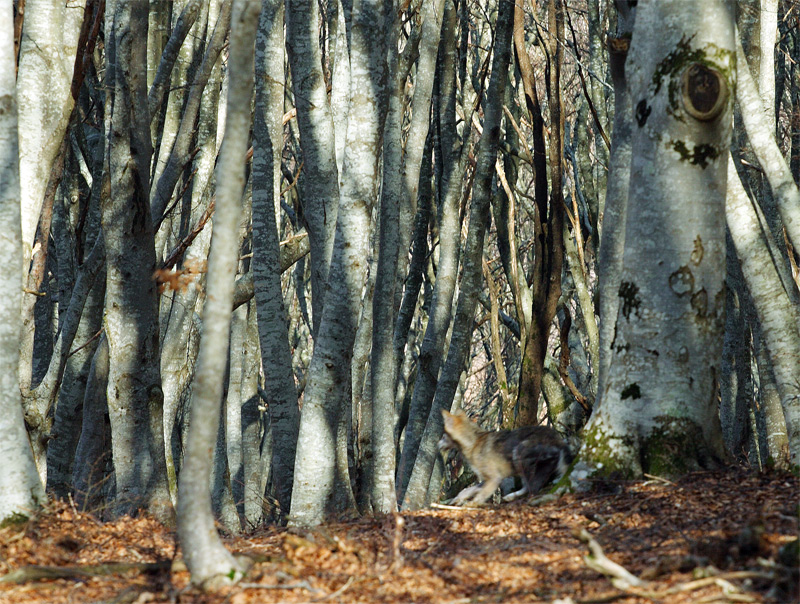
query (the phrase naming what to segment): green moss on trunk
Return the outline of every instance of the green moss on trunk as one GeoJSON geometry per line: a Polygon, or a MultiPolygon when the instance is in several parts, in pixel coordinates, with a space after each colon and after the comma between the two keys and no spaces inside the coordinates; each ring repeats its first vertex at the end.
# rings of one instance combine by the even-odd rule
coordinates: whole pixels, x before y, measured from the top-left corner
{"type": "Polygon", "coordinates": [[[642,437],[640,444],[640,456],[643,472],[661,477],[676,477],[693,471],[718,468],[721,462],[706,443],[702,428],[690,419],[664,416],[656,419],[656,425],[647,436],[642,437]]]}

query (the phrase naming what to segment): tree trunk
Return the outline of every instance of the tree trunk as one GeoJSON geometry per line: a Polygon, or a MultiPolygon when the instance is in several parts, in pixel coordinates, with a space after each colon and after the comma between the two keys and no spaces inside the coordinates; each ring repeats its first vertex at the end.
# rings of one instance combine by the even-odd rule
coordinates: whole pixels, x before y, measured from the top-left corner
{"type": "Polygon", "coordinates": [[[107,389],[109,368],[109,349],[106,337],[102,335],[93,356],[83,402],[83,423],[75,455],[75,462],[72,479],[76,505],[82,510],[93,511],[100,508],[104,500],[106,469],[109,459],[111,438],[108,423],[107,389]]]}
{"type": "MultiPolygon", "coordinates": [[[[792,289],[793,283],[788,275],[782,278],[764,239],[763,227],[740,181],[732,159],[728,169],[728,195],[726,203],[726,215],[731,235],[758,320],[760,334],[767,350],[785,418],[792,463],[797,463],[800,452],[800,392],[796,378],[796,369],[800,360],[800,335],[797,309],[787,293],[787,286],[792,289]]],[[[777,456],[774,460],[780,466],[785,466],[788,459],[779,445],[770,447],[770,453],[777,456]]],[[[775,435],[782,431],[778,426],[773,426],[775,435]]],[[[759,373],[763,369],[759,363],[759,373]]]]}
{"type": "Polygon", "coordinates": [[[51,167],[63,139],[74,103],[70,90],[80,29],[84,14],[82,1],[67,4],[48,0],[28,0],[25,5],[24,31],[21,37],[17,86],[20,132],[19,152],[22,216],[23,266],[27,272],[32,253],[32,246],[51,167]]]}
{"type": "Polygon", "coordinates": [[[439,98],[440,141],[443,163],[439,188],[440,200],[438,211],[438,259],[435,284],[426,328],[418,361],[419,369],[410,405],[402,452],[398,465],[398,499],[402,500],[414,466],[421,439],[430,411],[445,351],[445,338],[450,326],[455,288],[458,276],[461,225],[460,210],[463,177],[466,166],[468,139],[459,150],[454,120],[455,116],[455,7],[446,2],[440,45],[439,98]]]}
{"type": "Polygon", "coordinates": [[[281,159],[283,148],[283,129],[281,120],[284,96],[283,4],[278,0],[264,0],[257,39],[256,75],[256,99],[253,150],[253,260],[252,265],[259,336],[272,437],[275,443],[271,465],[272,491],[284,515],[289,511],[300,416],[289,342],[288,319],[282,293],[278,224],[276,217],[280,207],[281,159]]]}
{"type": "Polygon", "coordinates": [[[163,411],[159,350],[158,291],[152,278],[155,268],[154,234],[147,194],[152,153],[146,98],[146,50],[147,6],[122,3],[107,6],[106,26],[108,89],[113,98],[107,115],[107,158],[111,180],[109,197],[102,206],[102,220],[107,260],[105,330],[110,352],[108,395],[116,485],[116,511],[121,514],[131,513],[143,507],[164,521],[169,521],[173,514],[167,486],[162,417],[163,411]]]}
{"type": "Polygon", "coordinates": [[[500,3],[495,30],[496,35],[490,82],[486,98],[485,119],[478,154],[467,238],[464,250],[464,266],[450,347],[422,438],[414,467],[403,501],[403,510],[419,509],[425,504],[437,450],[436,445],[443,431],[442,409],[449,409],[469,353],[474,325],[474,314],[481,282],[484,241],[489,216],[491,192],[503,113],[502,104],[511,49],[511,37],[514,9],[510,3],[500,3]]]}
{"type": "Polygon", "coordinates": [[[45,500],[44,488],[35,467],[22,413],[22,402],[19,384],[20,335],[19,320],[21,309],[22,241],[20,223],[20,171],[18,141],[18,127],[15,88],[15,71],[13,13],[11,5],[7,3],[0,13],[0,93],[5,109],[0,114],[0,189],[0,222],[3,226],[3,235],[0,239],[0,263],[9,270],[0,272],[0,291],[6,292],[5,301],[0,307],[0,455],[4,461],[4,470],[0,474],[0,522],[18,515],[26,516],[36,511],[45,500]]]}
{"type": "Polygon", "coordinates": [[[550,123],[549,140],[549,158],[550,188],[549,213],[545,199],[537,197],[538,217],[540,232],[537,238],[532,289],[533,308],[532,317],[523,351],[519,390],[517,426],[534,425],[538,423],[539,409],[538,405],[551,324],[555,315],[561,292],[561,276],[564,257],[563,240],[564,199],[562,186],[563,154],[563,111],[560,86],[560,77],[565,8],[561,0],[551,0],[548,7],[549,49],[550,62],[548,83],[550,123]]]}
{"type": "Polygon", "coordinates": [[[300,137],[302,141],[302,173],[299,180],[303,210],[302,218],[307,228],[311,250],[312,334],[318,335],[332,254],[339,199],[338,176],[334,143],[334,125],[322,70],[318,33],[319,11],[317,2],[313,0],[286,0],[286,45],[291,73],[300,137]]]}
{"type": "MultiPolygon", "coordinates": [[[[365,427],[371,431],[371,445],[368,457],[370,502],[373,511],[377,513],[391,513],[397,510],[395,486],[395,446],[394,437],[396,418],[394,402],[396,368],[393,344],[393,331],[396,314],[395,292],[398,285],[396,275],[400,245],[399,219],[402,200],[404,196],[401,170],[402,160],[402,126],[407,72],[393,54],[390,69],[390,82],[387,113],[383,139],[383,167],[378,226],[379,230],[378,257],[376,265],[375,288],[372,298],[372,342],[370,366],[371,376],[370,425],[365,427]]],[[[393,23],[387,23],[387,46],[399,32],[399,24],[393,15],[393,23]]]]}
{"type": "Polygon", "coordinates": [[[726,181],[726,157],[731,137],[734,36],[733,18],[725,1],[709,2],[701,16],[685,1],[639,2],[629,60],[626,67],[636,122],[632,138],[629,198],[623,264],[618,292],[620,300],[611,349],[600,352],[611,355],[609,373],[601,401],[587,429],[582,456],[605,473],[675,475],[699,468],[714,467],[724,454],[717,410],[717,393],[724,321],[725,247],[723,209],[726,181]]]}
{"type": "MultiPolygon", "coordinates": [[[[330,509],[329,499],[343,496],[334,492],[337,454],[341,483],[342,457],[340,423],[350,398],[350,364],[368,256],[371,205],[375,201],[378,185],[378,159],[381,151],[380,143],[385,116],[386,88],[386,47],[383,38],[375,39],[372,32],[381,31],[384,18],[382,3],[367,0],[353,4],[350,59],[351,69],[351,97],[335,240],[322,317],[309,372],[299,431],[290,523],[296,525],[314,525],[324,521],[329,513],[341,510],[330,509]]],[[[349,492],[349,480],[340,486],[349,492]]],[[[352,493],[344,499],[352,500],[352,493]]]]}
{"type": "Polygon", "coordinates": [[[216,442],[225,369],[228,353],[234,282],[238,262],[239,240],[238,227],[245,176],[244,161],[248,145],[251,121],[250,105],[253,91],[254,49],[260,3],[236,0],[233,4],[226,125],[223,145],[217,169],[217,197],[214,229],[207,278],[208,295],[203,311],[203,332],[193,386],[190,423],[183,468],[180,476],[178,495],[178,533],[185,560],[194,584],[213,589],[239,579],[242,575],[243,568],[224,547],[217,533],[212,512],[209,488],[213,449],[216,442]]]}
{"type": "Polygon", "coordinates": [[[618,290],[620,285],[625,242],[631,159],[631,143],[633,124],[631,96],[625,69],[636,12],[625,0],[617,0],[618,14],[617,36],[609,39],[609,61],[615,96],[613,132],[611,142],[609,172],[604,210],[598,221],[598,227],[601,231],[597,271],[604,277],[598,281],[599,347],[599,361],[595,367],[598,377],[597,405],[601,401],[605,391],[612,356],[611,347],[619,304],[618,290]]]}

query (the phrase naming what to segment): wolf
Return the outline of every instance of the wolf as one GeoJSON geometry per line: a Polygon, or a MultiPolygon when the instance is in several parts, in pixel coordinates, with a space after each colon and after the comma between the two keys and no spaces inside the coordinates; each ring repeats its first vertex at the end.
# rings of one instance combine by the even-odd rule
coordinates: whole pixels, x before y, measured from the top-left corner
{"type": "Polygon", "coordinates": [[[534,494],[552,480],[563,476],[573,457],[568,445],[554,429],[544,426],[529,426],[514,430],[484,431],[462,412],[450,413],[443,409],[444,433],[439,443],[439,450],[458,449],[478,477],[480,482],[461,491],[451,502],[454,506],[465,503],[480,504],[485,503],[499,487],[502,480],[512,476],[520,476],[523,484],[522,489],[504,496],[502,501],[512,501],[526,494],[534,494]]]}

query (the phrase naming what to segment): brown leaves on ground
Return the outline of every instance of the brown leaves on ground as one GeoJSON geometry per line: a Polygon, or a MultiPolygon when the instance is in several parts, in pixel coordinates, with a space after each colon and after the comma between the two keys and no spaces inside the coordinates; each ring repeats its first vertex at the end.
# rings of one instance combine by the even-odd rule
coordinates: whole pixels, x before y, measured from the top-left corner
{"type": "Polygon", "coordinates": [[[175,534],[149,518],[125,518],[104,525],[62,503],[25,524],[0,528],[0,575],[31,565],[92,568],[101,563],[122,562],[142,564],[141,570],[117,570],[109,575],[37,580],[21,584],[0,583],[0,600],[6,604],[87,602],[239,604],[278,602],[479,602],[596,602],[794,602],[798,599],[796,562],[780,564],[778,549],[797,538],[800,480],[790,475],[732,472],[691,474],[674,484],[665,481],[605,483],[589,494],[573,494],[537,507],[523,501],[478,509],[434,509],[405,514],[338,523],[310,530],[269,527],[248,535],[226,538],[228,549],[256,560],[243,582],[217,594],[205,594],[191,587],[177,547],[175,534]],[[586,547],[574,535],[583,528],[600,544],[606,556],[646,582],[647,587],[616,589],[609,579],[585,565],[586,547]],[[691,583],[699,576],[711,576],[709,580],[691,583]]]}

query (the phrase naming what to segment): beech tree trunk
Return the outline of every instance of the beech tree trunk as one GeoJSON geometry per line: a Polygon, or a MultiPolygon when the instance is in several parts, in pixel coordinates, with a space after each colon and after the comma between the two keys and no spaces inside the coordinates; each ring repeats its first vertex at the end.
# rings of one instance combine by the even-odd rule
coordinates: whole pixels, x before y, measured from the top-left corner
{"type": "Polygon", "coordinates": [[[355,504],[346,468],[346,441],[342,440],[343,419],[350,399],[350,366],[369,252],[370,213],[377,194],[379,179],[378,164],[381,148],[380,142],[384,124],[387,80],[386,65],[386,46],[382,36],[374,37],[373,31],[383,31],[384,13],[383,3],[366,0],[353,4],[350,37],[351,95],[334,249],[326,290],[323,314],[315,344],[302,411],[296,457],[290,525],[315,525],[323,522],[330,513],[343,511],[355,504]]]}
{"type": "Polygon", "coordinates": [[[0,307],[0,455],[4,461],[4,468],[0,475],[0,522],[17,515],[27,515],[36,511],[45,500],[44,488],[35,467],[22,413],[22,400],[19,385],[19,367],[20,341],[19,318],[21,309],[22,241],[20,222],[20,194],[17,111],[16,107],[13,11],[8,3],[0,12],[0,98],[5,110],[0,113],[0,222],[3,226],[0,241],[0,263],[8,269],[16,267],[20,270],[5,270],[0,273],[0,291],[6,292],[4,303],[0,307]]]}
{"type": "Polygon", "coordinates": [[[717,410],[717,390],[724,321],[725,238],[723,209],[727,177],[726,159],[731,137],[731,94],[734,84],[734,24],[729,5],[724,1],[706,2],[704,12],[693,11],[693,5],[679,0],[640,1],[626,69],[634,113],[629,192],[624,253],[618,293],[620,300],[611,347],[600,354],[611,354],[609,373],[594,414],[585,432],[582,456],[605,473],[673,475],[701,467],[714,467],[724,454],[717,410]]]}
{"type": "Polygon", "coordinates": [[[146,50],[147,6],[120,2],[107,5],[106,15],[107,69],[113,99],[106,114],[107,160],[111,177],[109,198],[102,203],[102,221],[107,260],[105,330],[109,346],[108,404],[111,421],[113,454],[116,483],[116,512],[126,515],[144,507],[166,522],[174,515],[167,486],[163,431],[163,394],[161,388],[157,286],[152,277],[156,267],[153,227],[147,193],[152,153],[146,98],[146,50]]]}
{"type": "Polygon", "coordinates": [[[228,354],[234,283],[238,263],[239,243],[238,227],[245,176],[244,159],[247,151],[251,122],[251,104],[254,76],[254,48],[260,4],[246,0],[235,0],[233,4],[226,125],[224,139],[217,171],[217,201],[207,279],[207,297],[203,312],[203,330],[192,392],[191,416],[183,468],[179,479],[178,500],[178,532],[184,557],[193,583],[211,589],[236,581],[242,576],[243,567],[224,547],[215,528],[209,488],[212,466],[212,454],[217,437],[224,377],[228,354]]]}
{"type": "Polygon", "coordinates": [[[256,48],[256,99],[253,149],[253,260],[252,267],[262,362],[272,438],[277,444],[273,449],[271,464],[272,490],[283,514],[289,512],[300,415],[289,344],[288,319],[282,293],[279,240],[280,192],[280,170],[283,141],[282,118],[284,95],[283,3],[279,0],[264,0],[256,48]]]}

